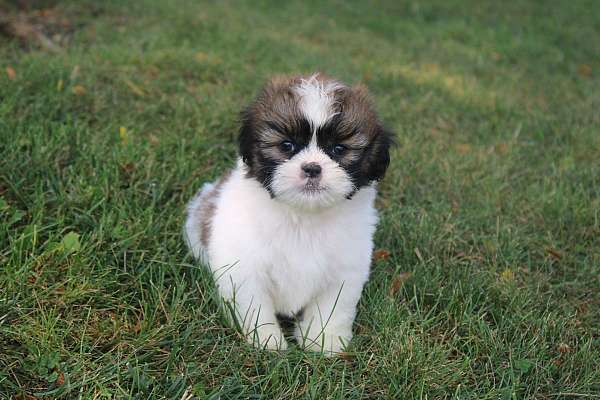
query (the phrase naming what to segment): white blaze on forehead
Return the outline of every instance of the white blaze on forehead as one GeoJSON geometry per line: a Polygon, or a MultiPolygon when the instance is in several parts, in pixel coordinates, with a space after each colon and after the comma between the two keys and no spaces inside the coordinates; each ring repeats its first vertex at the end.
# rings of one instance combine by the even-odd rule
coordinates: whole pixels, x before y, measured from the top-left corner
{"type": "Polygon", "coordinates": [[[299,85],[293,88],[300,99],[300,107],[301,111],[311,124],[314,130],[323,125],[335,114],[333,110],[334,98],[334,91],[342,87],[342,84],[334,81],[327,81],[325,82],[318,80],[315,74],[309,78],[301,80],[299,85]]]}

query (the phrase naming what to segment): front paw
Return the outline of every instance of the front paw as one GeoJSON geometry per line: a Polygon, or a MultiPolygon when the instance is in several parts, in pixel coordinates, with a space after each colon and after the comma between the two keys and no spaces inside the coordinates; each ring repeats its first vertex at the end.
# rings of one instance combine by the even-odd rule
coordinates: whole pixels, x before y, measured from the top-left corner
{"type": "Polygon", "coordinates": [[[352,335],[346,333],[342,334],[338,334],[334,332],[324,332],[316,337],[311,337],[311,335],[301,335],[297,332],[296,337],[300,346],[309,351],[320,352],[326,356],[331,357],[343,352],[350,342],[352,335]]]}
{"type": "Polygon", "coordinates": [[[249,343],[260,349],[275,350],[286,350],[288,345],[281,330],[277,327],[269,325],[264,325],[256,328],[247,334],[247,339],[249,343]]]}

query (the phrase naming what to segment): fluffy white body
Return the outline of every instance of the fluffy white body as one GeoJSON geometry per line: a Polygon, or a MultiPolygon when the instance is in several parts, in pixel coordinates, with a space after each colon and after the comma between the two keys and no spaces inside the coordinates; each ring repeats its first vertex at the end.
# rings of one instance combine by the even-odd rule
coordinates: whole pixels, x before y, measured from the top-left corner
{"type": "Polygon", "coordinates": [[[378,220],[374,204],[376,192],[374,186],[364,187],[350,199],[335,207],[309,212],[296,209],[271,198],[266,190],[256,181],[245,177],[244,164],[240,161],[228,180],[224,182],[215,199],[216,208],[213,216],[211,239],[207,248],[203,248],[200,241],[200,221],[194,220],[195,211],[203,207],[202,201],[215,186],[207,186],[189,205],[189,217],[186,223],[186,235],[194,256],[205,261],[212,269],[221,297],[235,306],[240,323],[250,340],[268,348],[285,348],[286,344],[275,314],[294,315],[303,310],[302,320],[297,324],[295,335],[298,342],[308,348],[329,353],[339,352],[352,337],[352,326],[362,289],[368,278],[373,244],[372,238],[378,220]]]}

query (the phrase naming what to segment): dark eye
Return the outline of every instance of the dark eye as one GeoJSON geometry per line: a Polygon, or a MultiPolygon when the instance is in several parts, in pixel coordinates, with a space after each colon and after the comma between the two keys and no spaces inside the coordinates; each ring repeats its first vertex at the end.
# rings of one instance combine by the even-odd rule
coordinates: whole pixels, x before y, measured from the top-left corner
{"type": "Polygon", "coordinates": [[[333,154],[339,156],[343,155],[347,149],[346,146],[339,144],[337,144],[333,146],[332,151],[333,154]]]}
{"type": "Polygon", "coordinates": [[[280,150],[285,153],[290,153],[294,151],[295,149],[295,145],[292,141],[286,140],[284,141],[282,141],[279,145],[280,150]]]}

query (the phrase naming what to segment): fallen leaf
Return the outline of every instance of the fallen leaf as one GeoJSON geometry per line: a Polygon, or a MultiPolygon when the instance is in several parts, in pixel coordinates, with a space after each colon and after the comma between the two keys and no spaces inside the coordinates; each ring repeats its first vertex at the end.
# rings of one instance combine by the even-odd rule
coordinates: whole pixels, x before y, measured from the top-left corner
{"type": "Polygon", "coordinates": [[[16,72],[12,67],[8,66],[7,68],[6,66],[6,72],[8,79],[13,80],[17,79],[16,78],[16,72]]]}
{"type": "Polygon", "coordinates": [[[571,351],[571,347],[568,344],[564,343],[560,343],[558,346],[558,351],[563,354],[571,351]]]}
{"type": "Polygon", "coordinates": [[[38,398],[34,396],[27,394],[20,394],[22,395],[18,395],[14,398],[17,400],[38,400],[38,398]]]}
{"type": "Polygon", "coordinates": [[[53,15],[53,10],[49,9],[42,9],[37,12],[38,15],[43,18],[47,18],[53,15]]]}
{"type": "Polygon", "coordinates": [[[392,282],[389,290],[389,294],[390,296],[394,296],[408,279],[412,276],[412,272],[404,272],[395,276],[392,282]]]}
{"type": "Polygon", "coordinates": [[[71,254],[76,252],[80,250],[81,246],[79,239],[80,235],[74,232],[68,232],[63,238],[61,242],[63,250],[67,254],[71,254]]]}
{"type": "Polygon", "coordinates": [[[563,259],[562,258],[562,254],[556,250],[551,248],[547,248],[549,249],[546,249],[547,253],[551,256],[557,260],[563,259]]]}
{"type": "Polygon", "coordinates": [[[129,163],[121,164],[120,163],[121,170],[126,173],[129,174],[136,170],[135,165],[135,164],[131,162],[127,162],[129,163]]]}
{"type": "Polygon", "coordinates": [[[589,311],[589,307],[590,301],[584,301],[577,305],[577,312],[579,315],[583,314],[587,314],[589,311]]]}
{"type": "Polygon", "coordinates": [[[125,83],[130,89],[134,94],[140,97],[144,97],[145,95],[145,93],[142,88],[141,88],[129,80],[124,80],[125,83]]]}
{"type": "Polygon", "coordinates": [[[149,66],[146,71],[147,73],[150,77],[155,78],[160,75],[161,71],[161,70],[154,66],[149,66]]]}
{"type": "Polygon", "coordinates": [[[435,63],[429,63],[423,65],[423,68],[425,71],[434,73],[438,71],[439,69],[439,65],[435,63]]]}
{"type": "Polygon", "coordinates": [[[508,144],[503,142],[501,143],[496,144],[495,149],[496,152],[500,154],[505,154],[508,150],[508,144]]]}
{"type": "Polygon", "coordinates": [[[497,251],[496,245],[490,240],[487,239],[483,241],[483,245],[486,251],[493,254],[497,251]]]}
{"type": "Polygon", "coordinates": [[[373,260],[376,262],[389,259],[389,258],[391,254],[388,250],[384,249],[379,249],[373,252],[373,260]]]}
{"type": "Polygon", "coordinates": [[[138,319],[135,324],[133,328],[134,333],[139,334],[142,328],[142,321],[139,319],[138,319]]]}
{"type": "Polygon", "coordinates": [[[86,88],[81,85],[74,85],[72,89],[72,93],[78,96],[81,96],[85,94],[86,92],[86,88]]]}
{"type": "Polygon", "coordinates": [[[160,142],[157,136],[150,134],[148,137],[148,141],[153,145],[158,145],[160,142]]]}
{"type": "Polygon", "coordinates": [[[213,65],[217,65],[221,63],[221,59],[211,54],[208,54],[203,52],[199,52],[195,54],[195,60],[199,62],[205,64],[213,65]]]}
{"type": "Polygon", "coordinates": [[[127,128],[126,128],[122,126],[119,129],[119,135],[122,144],[127,144],[129,140],[129,136],[127,128]]]}
{"type": "Polygon", "coordinates": [[[457,151],[461,154],[468,154],[471,150],[471,145],[467,144],[456,144],[455,147],[457,151]]]}
{"type": "Polygon", "coordinates": [[[557,366],[555,367],[560,367],[562,365],[562,361],[559,357],[558,359],[556,359],[552,361],[553,365],[557,366]]]}
{"type": "Polygon", "coordinates": [[[195,59],[200,62],[204,62],[205,61],[208,59],[208,55],[206,53],[202,52],[197,52],[195,55],[195,59]]]}
{"type": "Polygon", "coordinates": [[[510,281],[514,280],[515,275],[513,270],[512,270],[509,268],[508,268],[501,272],[500,276],[502,280],[506,281],[510,281]]]}
{"type": "Polygon", "coordinates": [[[591,76],[592,74],[592,68],[590,65],[586,64],[580,64],[578,68],[578,72],[580,76],[586,77],[586,78],[591,76]]]}

